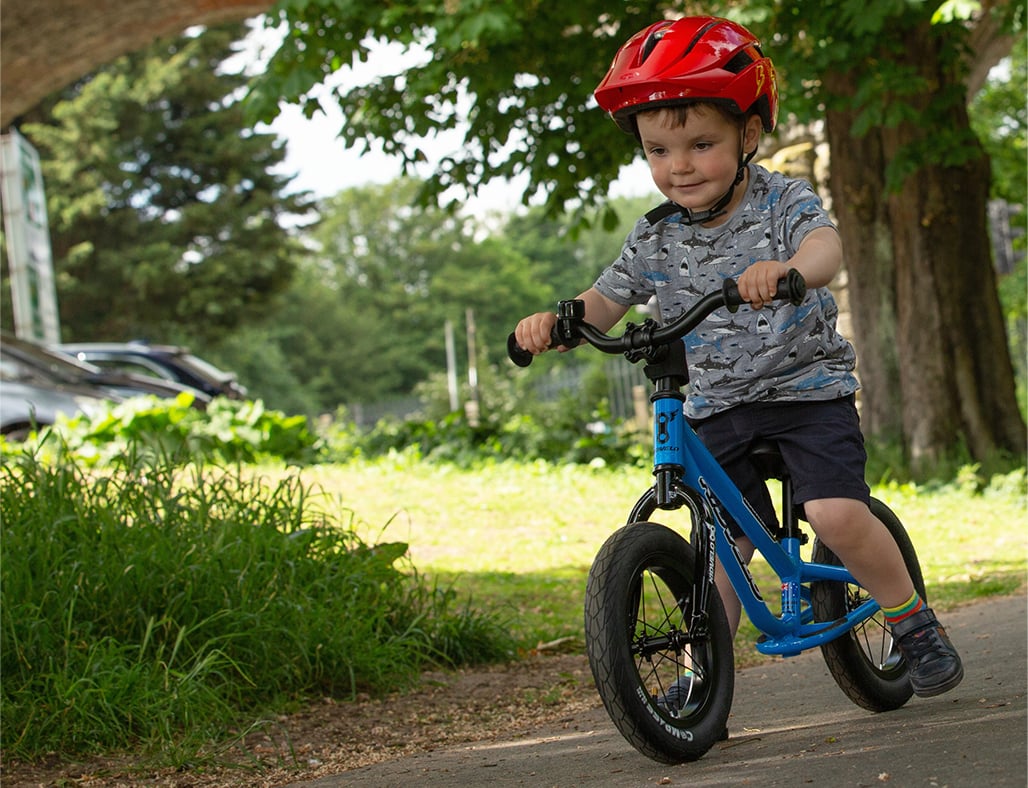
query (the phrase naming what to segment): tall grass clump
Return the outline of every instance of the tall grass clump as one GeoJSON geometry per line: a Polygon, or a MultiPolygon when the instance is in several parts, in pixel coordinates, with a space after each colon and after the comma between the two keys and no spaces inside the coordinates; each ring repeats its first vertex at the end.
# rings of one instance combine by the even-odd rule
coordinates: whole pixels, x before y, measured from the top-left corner
{"type": "Polygon", "coordinates": [[[27,452],[5,455],[0,470],[3,539],[0,566],[0,668],[3,676],[1,740],[5,755],[31,761],[47,753],[76,755],[132,746],[159,755],[173,750],[196,754],[273,709],[313,695],[348,699],[363,691],[377,693],[408,684],[424,667],[501,659],[509,655],[511,641],[497,621],[460,602],[452,590],[428,585],[408,564],[406,543],[367,544],[346,524],[329,515],[325,500],[291,476],[273,483],[237,470],[155,463],[145,468],[86,469],[76,463],[46,464],[27,452]]]}

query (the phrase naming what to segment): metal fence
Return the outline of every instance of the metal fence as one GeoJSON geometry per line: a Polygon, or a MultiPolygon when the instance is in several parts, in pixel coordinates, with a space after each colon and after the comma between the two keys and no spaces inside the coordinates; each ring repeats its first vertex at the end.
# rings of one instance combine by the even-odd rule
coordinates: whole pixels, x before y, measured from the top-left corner
{"type": "Polygon", "coordinates": [[[622,357],[615,357],[606,362],[604,369],[608,382],[610,407],[613,418],[621,420],[642,419],[648,418],[648,406],[649,382],[646,378],[641,364],[632,364],[622,357]]]}
{"type": "MultiPolygon", "coordinates": [[[[637,419],[643,420],[648,419],[648,400],[649,386],[640,364],[632,364],[622,357],[618,356],[605,361],[602,370],[606,379],[609,407],[612,418],[618,421],[637,419]]],[[[388,417],[398,419],[417,418],[424,410],[425,403],[416,397],[407,397],[387,401],[347,404],[348,414],[360,428],[372,428],[380,419],[388,417]]],[[[533,392],[540,401],[549,402],[560,399],[563,395],[577,391],[584,385],[584,380],[594,369],[587,364],[567,363],[562,365],[556,374],[542,378],[536,385],[533,392]]]]}

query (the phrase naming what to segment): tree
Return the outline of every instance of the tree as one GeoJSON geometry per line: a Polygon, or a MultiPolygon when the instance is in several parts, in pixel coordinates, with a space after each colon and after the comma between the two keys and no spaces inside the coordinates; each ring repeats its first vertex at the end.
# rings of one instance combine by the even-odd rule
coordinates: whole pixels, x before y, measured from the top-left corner
{"type": "MultiPolygon", "coordinates": [[[[914,468],[930,466],[957,442],[964,442],[974,458],[985,459],[999,450],[1024,455],[1025,429],[1016,401],[989,242],[986,208],[990,177],[988,158],[971,130],[966,105],[971,66],[967,58],[971,30],[963,19],[933,19],[933,8],[919,3],[833,4],[795,2],[793,16],[780,15],[776,44],[804,59],[807,73],[822,74],[821,83],[812,93],[823,104],[832,159],[830,186],[847,254],[853,324],[861,346],[861,377],[865,385],[863,421],[876,434],[902,434],[914,468]],[[839,28],[849,32],[845,42],[837,39],[839,28]]],[[[791,74],[788,85],[798,91],[799,73],[791,74]]]]}
{"type": "MultiPolygon", "coordinates": [[[[824,111],[832,154],[831,193],[848,253],[867,430],[876,435],[900,434],[915,466],[926,466],[961,442],[980,460],[997,450],[1024,454],[1026,429],[1017,407],[984,222],[989,163],[969,125],[965,100],[1012,42],[1009,32],[1023,23],[1023,7],[1011,0],[926,4],[912,0],[765,0],[743,4],[725,0],[702,9],[735,16],[761,34],[782,73],[786,108],[803,118],[824,111]]],[[[374,42],[395,41],[418,57],[405,58],[394,73],[353,90],[333,92],[348,120],[340,135],[354,145],[376,141],[414,166],[424,157],[417,140],[438,131],[465,128],[462,147],[441,162],[428,191],[436,195],[457,184],[473,190],[493,177],[530,176],[524,199],[544,192],[554,213],[568,202],[601,199],[620,169],[637,151],[612,125],[601,121],[590,97],[618,46],[630,34],[663,15],[698,11],[691,2],[639,2],[615,7],[599,0],[571,4],[533,2],[368,4],[315,0],[294,0],[270,18],[287,26],[285,41],[251,94],[252,110],[268,119],[282,97],[316,113],[319,99],[314,88],[335,70],[366,58],[374,42]]]]}
{"type": "Polygon", "coordinates": [[[255,133],[245,122],[238,98],[247,77],[221,69],[244,29],[236,25],[156,44],[148,51],[120,58],[48,103],[37,113],[44,121],[28,123],[21,130],[39,150],[46,184],[63,333],[70,339],[186,338],[209,341],[261,313],[270,297],[287,286],[299,248],[286,226],[287,216],[305,214],[309,204],[305,196],[284,194],[289,179],[272,171],[284,158],[283,146],[272,135],[255,133]]]}
{"type": "Polygon", "coordinates": [[[315,250],[301,266],[293,286],[283,298],[280,309],[268,315],[281,356],[288,360],[290,373],[309,393],[318,410],[330,412],[343,405],[409,396],[417,384],[447,369],[444,326],[450,320],[463,341],[458,343],[458,365],[467,370],[466,344],[463,340],[466,312],[472,310],[478,330],[479,363],[497,362],[503,357],[507,333],[519,316],[553,298],[543,278],[534,275],[529,261],[497,239],[478,239],[479,228],[469,219],[416,203],[421,183],[406,179],[391,183],[347,189],[320,203],[321,223],[309,235],[315,250]]]}

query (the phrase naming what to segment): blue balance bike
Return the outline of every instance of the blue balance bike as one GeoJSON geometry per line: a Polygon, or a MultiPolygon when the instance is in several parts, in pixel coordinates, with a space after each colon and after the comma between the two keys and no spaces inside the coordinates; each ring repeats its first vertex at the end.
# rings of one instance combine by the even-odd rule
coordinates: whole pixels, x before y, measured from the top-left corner
{"type": "MultiPolygon", "coordinates": [[[[767,443],[753,448],[753,458],[767,479],[781,480],[781,526],[768,529],[755,514],[683,417],[684,389],[688,382],[684,337],[719,307],[733,310],[743,303],[733,280],[727,280],[721,291],[706,295],[674,322],[661,326],[649,319],[613,338],[585,322],[582,301],[560,301],[552,343],[573,348],[584,340],[601,351],[645,362],[645,374],[652,384],[654,483],[636,502],[625,525],[606,539],[589,571],[585,603],[585,635],[588,658],[599,695],[617,730],[641,753],[659,762],[676,763],[698,759],[725,735],[734,692],[733,639],[714,580],[715,558],[722,564],[748,616],[761,634],[756,648],[764,654],[790,657],[819,646],[834,680],[853,702],[875,713],[899,708],[913,695],[906,668],[878,606],[826,545],[814,538],[808,561],[800,555],[807,538],[800,525],[801,513],[793,503],[790,478],[776,446],[767,443]],[[726,526],[733,519],[780,580],[781,596],[766,602],[726,526]],[[654,520],[656,514],[685,508],[692,523],[688,537],[654,520]]],[[[902,524],[884,503],[872,498],[871,510],[894,537],[919,595],[928,600],[916,552],[902,524]]],[[[807,293],[802,277],[794,271],[780,283],[778,297],[798,305],[807,293]]],[[[516,364],[524,367],[533,359],[510,335],[507,352],[516,364]]]]}

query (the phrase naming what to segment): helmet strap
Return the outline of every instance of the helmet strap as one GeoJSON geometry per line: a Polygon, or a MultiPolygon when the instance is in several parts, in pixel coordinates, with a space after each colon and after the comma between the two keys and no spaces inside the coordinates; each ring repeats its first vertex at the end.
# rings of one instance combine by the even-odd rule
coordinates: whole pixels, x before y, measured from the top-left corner
{"type": "Polygon", "coordinates": [[[724,208],[730,203],[737,185],[741,183],[745,176],[746,168],[756,153],[756,149],[747,154],[740,150],[739,166],[734,180],[728,190],[711,208],[701,211],[693,211],[679,206],[682,211],[682,222],[687,225],[700,224],[708,222],[725,214],[724,208]]]}

